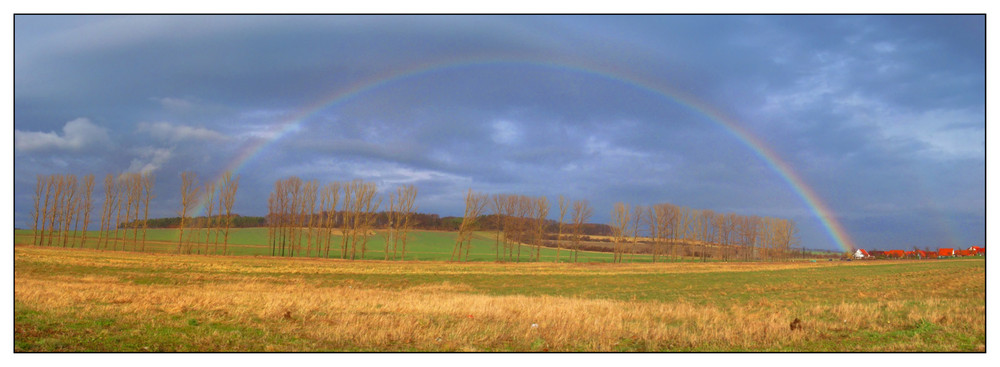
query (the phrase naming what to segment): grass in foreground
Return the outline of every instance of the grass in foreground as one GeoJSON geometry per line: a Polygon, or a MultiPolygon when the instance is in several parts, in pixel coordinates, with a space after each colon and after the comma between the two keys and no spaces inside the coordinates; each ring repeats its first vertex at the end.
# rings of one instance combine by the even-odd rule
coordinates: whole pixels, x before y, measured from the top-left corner
{"type": "Polygon", "coordinates": [[[985,347],[985,262],[981,259],[915,262],[842,263],[638,264],[525,264],[398,262],[171,255],[23,247],[15,247],[15,351],[983,351],[985,347]],[[788,323],[800,318],[803,329],[792,331],[788,323]]]}

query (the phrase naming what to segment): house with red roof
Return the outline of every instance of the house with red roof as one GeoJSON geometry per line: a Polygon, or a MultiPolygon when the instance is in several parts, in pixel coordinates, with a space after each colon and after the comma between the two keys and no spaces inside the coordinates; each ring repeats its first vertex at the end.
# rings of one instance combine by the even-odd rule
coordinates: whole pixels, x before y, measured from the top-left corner
{"type": "Polygon", "coordinates": [[[954,249],[950,248],[939,248],[938,252],[938,256],[955,256],[955,252],[954,249]]]}
{"type": "Polygon", "coordinates": [[[971,246],[968,250],[972,252],[973,252],[973,254],[977,256],[981,256],[985,255],[985,248],[976,246],[971,246]]]}
{"type": "Polygon", "coordinates": [[[862,249],[857,249],[853,256],[857,259],[859,259],[870,258],[871,256],[866,250],[862,249]]]}
{"type": "Polygon", "coordinates": [[[890,250],[885,252],[887,257],[896,258],[901,258],[905,256],[905,252],[902,250],[890,250]]]}

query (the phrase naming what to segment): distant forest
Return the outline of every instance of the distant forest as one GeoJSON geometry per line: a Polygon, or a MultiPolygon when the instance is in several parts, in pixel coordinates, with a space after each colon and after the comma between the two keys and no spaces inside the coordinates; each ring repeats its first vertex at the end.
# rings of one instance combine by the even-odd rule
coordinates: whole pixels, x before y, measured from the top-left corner
{"type": "MultiPolygon", "coordinates": [[[[458,231],[462,221],[463,217],[441,217],[437,214],[413,213],[414,229],[426,230],[458,231]]],[[[241,228],[264,227],[268,225],[267,217],[253,216],[241,216],[233,213],[233,228],[241,228]]],[[[179,228],[181,220],[180,216],[166,218],[149,218],[148,223],[148,228],[179,228]]],[[[587,235],[608,236],[612,234],[610,225],[594,223],[586,223],[582,229],[582,234],[587,235]]],[[[495,231],[497,227],[495,214],[479,216],[477,221],[479,230],[488,231],[495,231]]],[[[185,228],[192,228],[203,227],[209,217],[202,216],[188,219],[189,223],[185,224],[185,228]]],[[[375,218],[375,228],[385,228],[388,223],[388,212],[378,212],[375,218]]],[[[553,220],[547,220],[548,232],[558,232],[558,222],[553,220]]],[[[129,228],[132,224],[124,223],[122,227],[129,228]]],[[[317,218],[322,214],[316,214],[317,218]]]]}

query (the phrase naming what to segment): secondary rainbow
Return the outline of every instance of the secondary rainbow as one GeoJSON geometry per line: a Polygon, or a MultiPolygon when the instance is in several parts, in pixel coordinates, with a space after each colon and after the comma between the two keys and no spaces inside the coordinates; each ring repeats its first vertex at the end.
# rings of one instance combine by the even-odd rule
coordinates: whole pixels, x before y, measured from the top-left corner
{"type": "MultiPolygon", "coordinates": [[[[724,129],[746,146],[787,183],[795,194],[801,198],[820,222],[833,242],[844,251],[852,251],[855,247],[849,235],[833,213],[810,186],[770,147],[736,121],[720,111],[692,96],[669,87],[658,85],[629,76],[622,72],[604,71],[603,68],[543,60],[500,58],[470,58],[422,64],[370,78],[338,91],[288,116],[259,138],[246,143],[213,181],[219,182],[222,172],[231,171],[236,175],[255,157],[265,151],[268,146],[295,131],[312,116],[319,112],[345,102],[355,96],[394,83],[435,72],[441,72],[457,68],[498,65],[520,65],[565,70],[617,81],[662,97],[696,112],[724,129]]],[[[206,202],[201,202],[194,213],[203,213],[206,202]]]]}

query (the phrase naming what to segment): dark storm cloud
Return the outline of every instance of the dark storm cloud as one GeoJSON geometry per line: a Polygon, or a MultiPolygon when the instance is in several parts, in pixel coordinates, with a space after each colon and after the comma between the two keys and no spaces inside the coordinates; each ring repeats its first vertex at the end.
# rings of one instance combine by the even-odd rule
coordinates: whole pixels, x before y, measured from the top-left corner
{"type": "Polygon", "coordinates": [[[180,171],[193,170],[205,181],[232,163],[244,163],[236,211],[260,216],[274,180],[290,175],[326,181],[360,178],[377,181],[384,190],[411,182],[420,188],[418,204],[423,211],[458,216],[464,189],[588,199],[595,205],[597,221],[605,221],[614,201],[648,204],[665,201],[696,208],[792,218],[799,223],[806,247],[829,248],[835,246],[812,212],[788,184],[741,139],[707,116],[656,89],[664,86],[731,118],[774,150],[831,207],[860,246],[935,245],[943,241],[982,242],[985,213],[985,46],[983,16],[148,16],[16,16],[15,21],[15,226],[26,222],[34,174],[152,172],[157,176],[156,216],[174,215],[180,171]],[[234,161],[245,148],[277,137],[246,162],[234,161]],[[372,87],[314,110],[315,105],[357,86],[372,87]],[[406,70],[448,62],[453,65],[406,76],[406,70]],[[299,117],[295,129],[279,137],[274,128],[299,117]],[[460,60],[510,60],[465,63],[460,60]]]}

